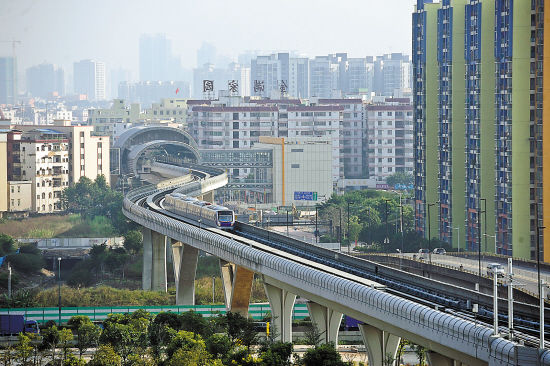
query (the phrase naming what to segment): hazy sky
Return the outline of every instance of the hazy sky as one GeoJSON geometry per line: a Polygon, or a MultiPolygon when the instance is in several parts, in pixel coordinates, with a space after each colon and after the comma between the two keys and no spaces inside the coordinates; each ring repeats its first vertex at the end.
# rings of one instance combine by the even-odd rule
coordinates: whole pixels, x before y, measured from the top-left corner
{"type": "MultiPolygon", "coordinates": [[[[411,53],[411,13],[416,0],[124,0],[0,0],[0,41],[21,40],[21,44],[16,47],[20,70],[45,61],[62,65],[72,73],[72,61],[89,58],[105,61],[108,68],[123,67],[129,69],[138,77],[138,42],[141,33],[164,33],[172,40],[175,53],[181,55],[182,63],[185,67],[195,67],[197,50],[203,41],[213,44],[219,53],[234,57],[244,50],[295,50],[310,56],[339,52],[346,52],[353,57],[395,52],[411,53]]],[[[12,55],[11,43],[0,42],[0,55],[12,55]]]]}

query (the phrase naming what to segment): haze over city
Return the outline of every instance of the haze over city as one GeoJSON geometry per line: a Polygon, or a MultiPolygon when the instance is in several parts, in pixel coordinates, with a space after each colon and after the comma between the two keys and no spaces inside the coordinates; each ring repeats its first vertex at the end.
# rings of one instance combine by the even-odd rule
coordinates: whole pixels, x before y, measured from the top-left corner
{"type": "MultiPolygon", "coordinates": [[[[68,0],[41,1],[35,0],[0,0],[1,41],[21,40],[16,49],[20,70],[45,61],[63,66],[68,71],[74,61],[91,58],[105,62],[108,68],[123,67],[131,70],[134,77],[138,77],[138,50],[140,34],[163,33],[172,40],[174,53],[181,56],[182,66],[190,69],[196,66],[196,51],[204,41],[213,44],[220,54],[236,59],[239,53],[247,50],[276,51],[294,51],[311,56],[345,51],[353,57],[398,52],[410,54],[412,0],[371,1],[287,0],[274,2],[247,0],[229,1],[217,0],[203,1],[189,0],[181,1],[171,0],[167,1],[125,0],[120,1],[100,0],[92,3],[68,0]]],[[[0,43],[0,55],[10,56],[12,51],[10,43],[0,43]]]]}
{"type": "Polygon", "coordinates": [[[498,366],[550,366],[550,119],[550,0],[0,0],[0,364],[31,366],[498,366]]]}

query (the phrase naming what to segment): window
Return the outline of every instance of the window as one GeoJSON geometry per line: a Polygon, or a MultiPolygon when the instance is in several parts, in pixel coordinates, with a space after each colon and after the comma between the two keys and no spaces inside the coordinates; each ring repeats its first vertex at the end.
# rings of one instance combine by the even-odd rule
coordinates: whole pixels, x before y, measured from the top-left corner
{"type": "Polygon", "coordinates": [[[378,116],[382,116],[382,112],[378,112],[377,116],[378,114],[378,116]]]}
{"type": "Polygon", "coordinates": [[[300,168],[300,164],[291,164],[291,168],[300,168]]]}
{"type": "Polygon", "coordinates": [[[291,149],[291,152],[294,152],[292,153],[297,152],[302,152],[305,150],[301,149],[291,149]]]}
{"type": "Polygon", "coordinates": [[[14,186],[11,186],[11,193],[14,193],[14,186]]]}
{"type": "Polygon", "coordinates": [[[391,112],[387,112],[387,116],[391,116],[394,114],[391,112]]]}

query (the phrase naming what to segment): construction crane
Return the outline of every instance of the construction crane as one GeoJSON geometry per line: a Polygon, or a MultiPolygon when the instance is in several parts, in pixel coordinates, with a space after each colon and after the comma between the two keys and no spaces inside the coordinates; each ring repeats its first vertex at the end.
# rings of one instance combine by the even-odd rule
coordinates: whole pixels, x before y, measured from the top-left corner
{"type": "Polygon", "coordinates": [[[15,80],[16,80],[16,68],[15,64],[16,60],[16,45],[22,43],[21,41],[17,40],[6,41],[0,40],[0,43],[11,43],[12,45],[12,58],[13,56],[12,65],[12,86],[13,104],[15,104],[17,96],[17,88],[15,80]]]}

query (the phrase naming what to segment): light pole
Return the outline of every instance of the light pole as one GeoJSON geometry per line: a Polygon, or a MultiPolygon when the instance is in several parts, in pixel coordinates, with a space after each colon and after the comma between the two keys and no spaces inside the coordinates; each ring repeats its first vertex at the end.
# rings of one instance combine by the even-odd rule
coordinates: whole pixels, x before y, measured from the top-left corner
{"type": "Polygon", "coordinates": [[[388,246],[389,242],[389,238],[388,223],[388,199],[384,199],[385,203],[385,220],[386,232],[386,236],[384,241],[388,246]]]}
{"type": "Polygon", "coordinates": [[[540,332],[539,339],[539,348],[544,349],[544,336],[545,332],[544,325],[545,313],[544,315],[545,305],[545,294],[544,294],[546,286],[541,280],[540,255],[540,229],[544,230],[545,227],[539,225],[539,205],[537,202],[536,207],[536,249],[537,271],[537,278],[539,301],[539,328],[540,332]]]}
{"type": "MultiPolygon", "coordinates": [[[[12,269],[10,264],[9,262],[7,263],[8,269],[8,299],[11,300],[11,296],[12,288],[11,290],[12,280],[12,269]]],[[[10,306],[11,308],[11,305],[10,306]]]]}
{"type": "Polygon", "coordinates": [[[347,229],[348,247],[348,254],[350,254],[350,248],[351,244],[350,237],[350,202],[348,202],[347,205],[347,229]]]}
{"type": "Polygon", "coordinates": [[[498,324],[498,276],[496,271],[493,271],[493,327],[494,337],[499,337],[498,324]]]}
{"type": "Polygon", "coordinates": [[[61,326],[61,284],[60,269],[61,257],[56,258],[58,259],[58,308],[59,312],[58,319],[58,325],[61,326]]]}
{"type": "Polygon", "coordinates": [[[460,227],[455,227],[452,229],[457,230],[457,247],[459,254],[460,252],[460,227]]]}
{"type": "Polygon", "coordinates": [[[400,197],[400,206],[399,204],[400,212],[400,221],[401,241],[401,252],[400,269],[402,269],[402,260],[404,253],[404,241],[403,222],[403,206],[401,203],[401,195],[400,197]]]}
{"type": "Polygon", "coordinates": [[[342,210],[340,206],[339,208],[339,234],[340,252],[342,252],[341,248],[342,242],[342,210]]]}
{"type": "Polygon", "coordinates": [[[315,217],[315,238],[317,244],[318,242],[318,207],[316,204],[315,209],[316,212],[315,217]]]}
{"type": "Polygon", "coordinates": [[[430,207],[435,205],[437,202],[435,203],[429,203],[427,204],[428,208],[428,252],[429,262],[431,265],[431,224],[430,207]]]}

